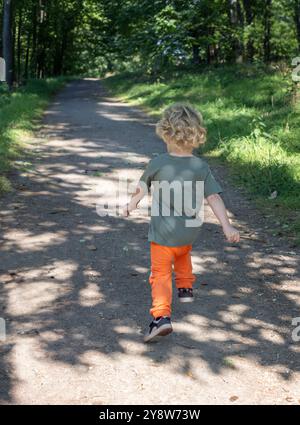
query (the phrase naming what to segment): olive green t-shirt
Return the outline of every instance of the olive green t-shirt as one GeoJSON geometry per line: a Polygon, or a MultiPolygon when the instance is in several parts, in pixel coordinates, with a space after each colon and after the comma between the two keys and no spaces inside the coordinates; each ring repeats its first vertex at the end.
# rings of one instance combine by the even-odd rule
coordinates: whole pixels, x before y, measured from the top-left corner
{"type": "Polygon", "coordinates": [[[164,153],[156,157],[149,162],[140,180],[140,181],[147,185],[148,191],[154,185],[152,201],[151,218],[148,236],[148,240],[166,246],[180,246],[192,244],[198,236],[201,226],[194,223],[196,215],[195,210],[199,210],[201,205],[195,205],[200,199],[203,204],[203,197],[207,197],[212,194],[221,193],[222,189],[213,176],[207,163],[198,156],[173,156],[168,153],[164,153]],[[170,195],[166,197],[167,192],[163,192],[162,186],[166,183],[171,185],[172,189],[169,191],[170,195]],[[178,207],[178,199],[188,203],[182,208],[178,207]],[[199,187],[202,188],[202,197],[198,197],[199,187]],[[187,204],[195,209],[185,208],[187,204]],[[153,207],[155,201],[156,203],[155,209],[153,207]],[[167,209],[163,206],[168,204],[167,209]],[[194,220],[192,224],[190,220],[194,220]]]}

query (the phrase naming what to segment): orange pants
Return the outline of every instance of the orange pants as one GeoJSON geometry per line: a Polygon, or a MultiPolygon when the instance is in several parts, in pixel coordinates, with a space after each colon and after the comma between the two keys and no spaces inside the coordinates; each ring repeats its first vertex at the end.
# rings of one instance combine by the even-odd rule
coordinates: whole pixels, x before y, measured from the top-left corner
{"type": "Polygon", "coordinates": [[[163,246],[153,242],[151,242],[151,273],[149,278],[152,294],[152,307],[150,310],[150,314],[155,318],[159,316],[171,316],[172,290],[172,267],[174,263],[175,278],[176,288],[192,288],[195,278],[192,272],[191,255],[192,244],[178,247],[173,247],[163,246]]]}

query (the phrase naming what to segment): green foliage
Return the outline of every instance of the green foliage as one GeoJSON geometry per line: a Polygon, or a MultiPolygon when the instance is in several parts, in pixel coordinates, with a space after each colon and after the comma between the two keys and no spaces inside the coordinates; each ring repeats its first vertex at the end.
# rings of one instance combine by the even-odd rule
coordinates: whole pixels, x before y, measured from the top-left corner
{"type": "MultiPolygon", "coordinates": [[[[194,0],[190,1],[182,0],[42,0],[13,0],[13,14],[12,31],[14,35],[14,78],[18,83],[31,77],[36,78],[65,74],[81,74],[97,76],[110,72],[128,69],[133,70],[139,68],[146,74],[157,75],[164,69],[193,63],[197,65],[249,62],[255,63],[288,60],[297,55],[300,45],[300,0],[194,0]]],[[[3,4],[3,0],[0,0],[0,8],[3,4]]]]}

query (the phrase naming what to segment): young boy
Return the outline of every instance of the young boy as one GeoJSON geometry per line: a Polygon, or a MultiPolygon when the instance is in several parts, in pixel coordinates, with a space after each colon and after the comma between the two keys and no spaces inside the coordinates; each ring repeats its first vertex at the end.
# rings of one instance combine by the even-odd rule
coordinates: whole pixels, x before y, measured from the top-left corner
{"type": "Polygon", "coordinates": [[[171,315],[172,289],[172,270],[174,265],[175,279],[179,300],[184,303],[193,301],[193,285],[195,278],[192,272],[191,255],[192,244],[197,237],[200,228],[189,224],[189,220],[195,220],[195,212],[187,213],[178,207],[178,198],[184,200],[186,196],[194,198],[190,201],[195,201],[197,182],[203,182],[204,188],[204,196],[222,226],[225,236],[229,242],[239,242],[239,232],[230,224],[224,204],[219,194],[222,190],[214,178],[206,162],[194,154],[193,150],[205,142],[206,131],[203,127],[202,115],[189,105],[181,104],[174,104],[166,109],[156,127],[157,133],[167,145],[167,153],[158,156],[151,160],[141,178],[136,191],[122,213],[127,216],[135,209],[152,185],[159,184],[166,182],[174,187],[175,182],[180,184],[183,190],[190,181],[192,190],[183,195],[163,196],[161,192],[154,192],[152,202],[156,202],[158,206],[155,214],[153,207],[151,211],[151,219],[148,237],[151,253],[151,274],[149,279],[152,293],[152,307],[149,313],[154,317],[143,340],[148,342],[159,336],[165,336],[172,332],[171,315]],[[168,208],[167,214],[162,214],[166,203],[168,208]]]}

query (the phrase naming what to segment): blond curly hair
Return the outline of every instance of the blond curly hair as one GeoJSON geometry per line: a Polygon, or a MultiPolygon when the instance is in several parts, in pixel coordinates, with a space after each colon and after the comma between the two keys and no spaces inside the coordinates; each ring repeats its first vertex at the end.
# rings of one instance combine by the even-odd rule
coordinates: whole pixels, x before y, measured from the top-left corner
{"type": "Polygon", "coordinates": [[[204,144],[206,139],[206,131],[203,125],[203,119],[201,113],[196,110],[195,108],[188,104],[176,103],[167,108],[163,113],[162,117],[156,126],[156,134],[160,137],[167,143],[171,143],[181,150],[190,150],[199,147],[199,145],[204,144]]]}

